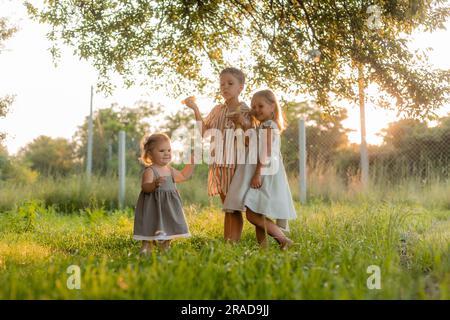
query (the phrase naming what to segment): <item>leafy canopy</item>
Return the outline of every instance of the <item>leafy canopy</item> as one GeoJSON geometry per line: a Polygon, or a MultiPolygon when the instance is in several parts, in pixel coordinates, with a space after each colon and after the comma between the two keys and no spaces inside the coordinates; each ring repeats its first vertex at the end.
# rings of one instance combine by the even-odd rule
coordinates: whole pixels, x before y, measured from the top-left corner
{"type": "Polygon", "coordinates": [[[414,117],[425,117],[449,101],[450,71],[431,68],[425,52],[411,52],[408,47],[412,32],[418,30],[432,31],[442,28],[450,13],[450,8],[446,1],[386,0],[367,1],[359,0],[316,0],[302,1],[280,0],[232,0],[228,1],[208,0],[204,1],[184,0],[84,0],[62,1],[48,0],[39,8],[27,3],[29,13],[41,22],[53,26],[48,37],[56,42],[52,52],[57,57],[59,40],[74,47],[77,55],[91,61],[99,71],[100,77],[99,87],[107,92],[112,90],[110,77],[115,71],[123,75],[126,84],[130,85],[138,81],[156,88],[164,87],[170,94],[177,96],[195,88],[209,93],[217,89],[216,80],[218,70],[232,63],[244,70],[249,78],[248,92],[257,86],[266,86],[289,93],[312,95],[320,106],[330,107],[333,99],[347,99],[357,102],[357,75],[363,76],[365,84],[375,83],[383,94],[376,98],[378,106],[391,107],[393,100],[398,111],[414,117]],[[367,9],[375,4],[380,10],[380,25],[376,29],[370,26],[369,20],[374,18],[374,12],[367,9]],[[321,53],[312,58],[311,52],[321,53]],[[232,54],[239,54],[237,61],[232,54]]]}

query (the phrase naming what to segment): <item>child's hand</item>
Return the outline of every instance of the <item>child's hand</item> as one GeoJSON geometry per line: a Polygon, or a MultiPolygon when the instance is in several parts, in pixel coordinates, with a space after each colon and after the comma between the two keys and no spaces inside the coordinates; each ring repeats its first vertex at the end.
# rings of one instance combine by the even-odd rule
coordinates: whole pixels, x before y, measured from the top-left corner
{"type": "Polygon", "coordinates": [[[251,188],[257,189],[261,187],[262,183],[261,176],[260,174],[255,174],[252,178],[250,184],[251,188]]]}
{"type": "Polygon", "coordinates": [[[244,121],[244,118],[242,114],[238,111],[235,112],[231,113],[230,113],[225,116],[232,121],[237,125],[242,125],[244,121]]]}
{"type": "Polygon", "coordinates": [[[191,96],[187,98],[183,100],[182,99],[182,104],[184,104],[191,109],[195,110],[196,108],[197,110],[196,98],[193,96],[191,96]]]}
{"type": "Polygon", "coordinates": [[[155,186],[158,187],[164,183],[166,182],[166,178],[164,177],[159,177],[157,178],[156,178],[155,182],[155,186]]]}

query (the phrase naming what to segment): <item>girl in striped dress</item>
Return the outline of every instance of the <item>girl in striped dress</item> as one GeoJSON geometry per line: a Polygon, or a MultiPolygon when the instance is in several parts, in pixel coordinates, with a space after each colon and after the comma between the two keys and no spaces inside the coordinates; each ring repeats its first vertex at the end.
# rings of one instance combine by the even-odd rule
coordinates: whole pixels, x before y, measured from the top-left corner
{"type": "MultiPolygon", "coordinates": [[[[220,195],[223,204],[236,168],[237,145],[235,141],[235,136],[231,139],[226,139],[226,135],[230,133],[235,133],[235,129],[241,129],[245,132],[248,129],[254,126],[251,115],[251,109],[243,102],[239,101],[239,96],[244,87],[245,77],[241,70],[234,68],[225,68],[220,74],[220,92],[225,101],[215,106],[207,116],[203,119],[200,113],[194,97],[189,97],[182,102],[194,111],[196,120],[201,123],[201,135],[205,136],[206,131],[213,132],[211,139],[211,144],[214,148],[210,155],[212,160],[209,166],[208,181],[208,196],[220,195]],[[218,133],[222,138],[221,140],[217,135],[218,133]],[[214,136],[214,130],[216,130],[216,136],[214,136]]],[[[224,237],[226,241],[236,242],[240,240],[243,226],[243,219],[241,211],[225,211],[224,226],[224,237]]]]}

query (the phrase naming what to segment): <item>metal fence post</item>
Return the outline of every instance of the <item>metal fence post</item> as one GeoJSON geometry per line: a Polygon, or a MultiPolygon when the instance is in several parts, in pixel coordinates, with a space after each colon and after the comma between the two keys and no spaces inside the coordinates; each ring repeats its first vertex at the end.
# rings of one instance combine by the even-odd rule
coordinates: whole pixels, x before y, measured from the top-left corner
{"type": "Polygon", "coordinates": [[[299,120],[299,190],[300,200],[301,204],[306,204],[307,185],[306,164],[306,137],[305,118],[302,116],[299,120]]]}
{"type": "Polygon", "coordinates": [[[125,196],[125,176],[126,172],[125,153],[126,138],[125,131],[120,131],[119,134],[119,141],[118,152],[119,150],[118,159],[118,164],[119,186],[119,209],[123,209],[124,208],[125,196]]]}

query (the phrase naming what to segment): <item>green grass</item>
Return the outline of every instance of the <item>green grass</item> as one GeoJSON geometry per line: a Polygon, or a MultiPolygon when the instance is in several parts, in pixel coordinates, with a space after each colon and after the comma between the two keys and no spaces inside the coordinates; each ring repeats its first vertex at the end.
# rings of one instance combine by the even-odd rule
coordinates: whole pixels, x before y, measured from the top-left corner
{"type": "MultiPolygon", "coordinates": [[[[23,183],[6,182],[0,181],[0,212],[10,210],[27,201],[34,200],[39,200],[43,202],[46,207],[53,206],[58,212],[73,213],[88,207],[96,206],[100,206],[110,210],[114,210],[118,208],[118,180],[116,176],[92,176],[89,184],[82,174],[60,178],[41,177],[34,183],[23,184],[23,183]]],[[[218,200],[210,200],[205,189],[208,169],[206,165],[196,166],[194,178],[188,182],[177,186],[182,194],[185,202],[206,206],[212,204],[218,204],[218,200]]],[[[140,190],[140,185],[141,181],[139,176],[126,176],[126,184],[125,207],[134,207],[140,190]]]]}
{"type": "Polygon", "coordinates": [[[131,209],[121,211],[105,210],[98,206],[66,214],[59,213],[57,207],[46,207],[44,202],[34,201],[28,202],[0,215],[0,299],[450,299],[450,210],[443,208],[430,208],[418,204],[365,200],[349,202],[320,201],[316,199],[306,206],[297,205],[299,218],[291,224],[291,237],[297,244],[288,251],[280,252],[272,240],[269,250],[261,250],[257,247],[253,229],[249,223],[245,224],[242,241],[236,245],[227,244],[222,241],[223,217],[217,205],[203,206],[185,204],[185,210],[192,234],[191,238],[174,241],[173,246],[169,252],[155,252],[149,257],[138,256],[139,242],[132,240],[133,214],[131,209]],[[81,267],[81,290],[69,290],[66,285],[69,275],[66,270],[71,264],[81,267]],[[369,290],[366,285],[369,265],[378,265],[381,270],[381,290],[369,290]]]}
{"type": "MultiPolygon", "coordinates": [[[[307,189],[308,199],[314,199],[329,202],[344,201],[348,202],[375,201],[388,201],[392,203],[407,203],[413,205],[420,205],[432,209],[445,209],[450,210],[450,180],[445,178],[437,173],[430,174],[426,179],[414,176],[407,176],[406,173],[402,179],[395,179],[376,171],[383,169],[376,166],[371,166],[371,176],[369,180],[368,192],[362,192],[359,176],[349,176],[344,179],[337,173],[337,169],[333,166],[319,165],[313,168],[308,168],[308,172],[307,189]]],[[[290,183],[293,196],[298,200],[298,177],[294,174],[290,174],[290,183]]]]}
{"type": "Polygon", "coordinates": [[[412,177],[395,183],[372,183],[368,192],[360,192],[356,177],[344,183],[331,167],[310,171],[308,175],[308,205],[302,207],[298,202],[298,179],[290,173],[291,189],[300,217],[291,224],[291,238],[297,243],[289,252],[280,252],[273,240],[269,249],[264,251],[258,248],[251,224],[246,222],[242,240],[237,246],[223,243],[223,218],[217,197],[209,200],[205,191],[207,167],[198,167],[192,180],[178,185],[184,204],[192,235],[190,239],[176,240],[169,252],[156,252],[150,257],[138,256],[140,243],[132,240],[133,210],[139,191],[139,177],[127,177],[126,210],[117,211],[117,178],[93,176],[90,185],[80,176],[55,179],[42,177],[34,184],[0,183],[0,299],[273,299],[450,299],[450,182],[437,179],[419,180],[412,177]],[[66,285],[69,275],[66,268],[77,264],[81,269],[81,290],[69,290],[66,285]],[[381,290],[367,289],[368,268],[371,264],[381,268],[381,290]]]}
{"type": "MultiPolygon", "coordinates": [[[[343,181],[336,172],[334,167],[323,166],[308,171],[308,199],[312,201],[333,202],[345,202],[388,201],[395,204],[407,203],[411,205],[420,205],[430,209],[445,209],[450,210],[450,180],[441,180],[431,176],[427,181],[412,177],[394,183],[380,182],[372,182],[369,187],[369,192],[361,192],[361,187],[357,177],[349,177],[347,182],[343,181]]],[[[114,210],[118,208],[118,184],[117,177],[93,176],[89,185],[82,175],[61,178],[41,177],[37,182],[28,184],[17,184],[10,182],[0,182],[0,212],[12,210],[22,203],[32,200],[41,200],[46,207],[52,206],[59,212],[70,213],[77,212],[87,207],[98,206],[103,207],[108,210],[114,210]]],[[[186,204],[195,204],[203,207],[213,205],[218,206],[220,202],[217,197],[213,199],[208,198],[206,187],[207,183],[207,166],[197,166],[192,180],[177,186],[186,204]]],[[[129,176],[126,180],[126,187],[125,206],[131,207],[135,205],[140,188],[140,176],[129,176]]],[[[299,201],[298,190],[299,182],[296,173],[288,173],[292,194],[295,200],[299,201]]]]}

